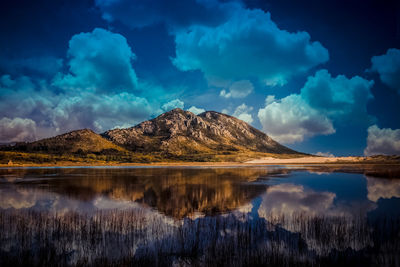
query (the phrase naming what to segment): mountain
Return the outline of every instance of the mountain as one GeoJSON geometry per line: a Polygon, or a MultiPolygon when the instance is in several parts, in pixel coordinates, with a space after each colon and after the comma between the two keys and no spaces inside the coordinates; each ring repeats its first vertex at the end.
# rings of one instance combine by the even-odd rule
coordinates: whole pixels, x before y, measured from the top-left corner
{"type": "Polygon", "coordinates": [[[146,153],[152,153],[157,152],[165,155],[176,156],[181,156],[193,154],[229,154],[243,152],[258,152],[280,154],[301,154],[278,143],[262,132],[251,126],[245,122],[231,116],[213,111],[209,111],[196,115],[193,113],[178,108],[163,114],[152,120],[145,121],[133,127],[124,129],[115,129],[104,132],[102,136],[112,142],[131,151],[146,153]]]}
{"type": "Polygon", "coordinates": [[[83,129],[29,143],[19,143],[12,145],[0,147],[0,162],[5,163],[9,162],[36,163],[64,161],[93,162],[117,162],[115,163],[170,161],[241,161],[268,156],[295,157],[305,155],[288,148],[278,143],[265,134],[246,123],[232,116],[212,111],[208,111],[198,115],[181,109],[174,109],[148,121],[143,122],[131,128],[109,130],[100,135],[89,129],[83,129]]]}
{"type": "Polygon", "coordinates": [[[89,129],[84,129],[80,130],[77,130],[53,137],[29,143],[17,143],[13,148],[13,150],[30,152],[40,152],[56,154],[77,153],[82,153],[86,154],[90,153],[113,154],[126,151],[126,150],[105,139],[100,135],[89,129]]]}

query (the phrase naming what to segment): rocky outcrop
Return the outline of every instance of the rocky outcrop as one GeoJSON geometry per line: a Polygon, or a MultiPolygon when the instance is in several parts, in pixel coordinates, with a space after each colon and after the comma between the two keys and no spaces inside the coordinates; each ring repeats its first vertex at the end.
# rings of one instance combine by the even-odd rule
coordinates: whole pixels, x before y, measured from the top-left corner
{"type": "Polygon", "coordinates": [[[199,153],[221,153],[225,151],[249,151],[270,153],[291,154],[299,153],[281,145],[262,132],[256,129],[243,121],[228,115],[212,111],[208,111],[198,115],[181,109],[175,109],[161,115],[154,119],[143,122],[131,128],[110,130],[102,134],[103,137],[122,147],[132,151],[147,153],[152,152],[160,152],[175,155],[179,155],[199,153]]]}

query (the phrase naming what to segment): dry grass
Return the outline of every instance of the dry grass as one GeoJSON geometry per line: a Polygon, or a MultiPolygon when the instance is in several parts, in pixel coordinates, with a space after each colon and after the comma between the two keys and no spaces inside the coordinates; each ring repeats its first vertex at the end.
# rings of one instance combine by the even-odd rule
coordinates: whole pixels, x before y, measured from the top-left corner
{"type": "Polygon", "coordinates": [[[18,152],[12,151],[0,151],[0,165],[7,165],[10,161],[14,166],[19,165],[96,165],[136,163],[156,163],[163,162],[167,163],[192,162],[232,162],[241,163],[253,159],[263,157],[291,158],[299,156],[295,154],[276,154],[245,151],[232,152],[230,151],[222,151],[218,154],[205,153],[201,154],[186,154],[181,156],[158,153],[154,153],[148,154],[128,152],[115,154],[105,155],[100,153],[78,154],[80,153],[59,154],[18,152]]]}
{"type": "Polygon", "coordinates": [[[158,162],[162,159],[155,155],[146,155],[138,153],[129,153],[113,155],[89,154],[60,154],[62,155],[39,153],[11,152],[7,151],[0,151],[0,164],[5,165],[9,164],[14,166],[23,165],[81,165],[103,165],[107,164],[130,163],[143,163],[158,162]]]}

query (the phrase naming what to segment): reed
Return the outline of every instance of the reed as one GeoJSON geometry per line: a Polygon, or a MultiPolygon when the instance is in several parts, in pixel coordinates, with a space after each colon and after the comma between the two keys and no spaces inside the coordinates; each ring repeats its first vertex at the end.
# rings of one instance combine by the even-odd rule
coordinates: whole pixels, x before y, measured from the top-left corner
{"type": "Polygon", "coordinates": [[[99,211],[89,214],[70,212],[61,214],[36,211],[4,210],[0,212],[0,266],[189,266],[334,266],[341,265],[364,266],[400,266],[400,218],[382,218],[372,222],[362,217],[340,217],[310,216],[300,213],[289,216],[269,214],[266,218],[252,217],[248,214],[232,214],[174,221],[154,212],[139,208],[132,210],[99,211]]]}

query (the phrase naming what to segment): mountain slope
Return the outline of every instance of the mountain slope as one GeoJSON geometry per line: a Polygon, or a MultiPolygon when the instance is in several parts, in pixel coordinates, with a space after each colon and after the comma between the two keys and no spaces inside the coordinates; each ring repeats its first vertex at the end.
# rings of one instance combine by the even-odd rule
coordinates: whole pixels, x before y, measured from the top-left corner
{"type": "Polygon", "coordinates": [[[38,152],[62,154],[71,153],[100,153],[107,154],[114,153],[125,152],[126,150],[111,142],[107,140],[98,134],[89,129],[82,129],[56,136],[29,143],[21,143],[16,145],[13,150],[20,150],[30,152],[38,152]]]}
{"type": "Polygon", "coordinates": [[[208,111],[198,115],[192,113],[181,109],[175,109],[161,115],[154,119],[143,122],[131,128],[109,130],[101,135],[116,144],[132,151],[146,153],[159,152],[163,154],[179,156],[190,154],[219,154],[224,153],[247,152],[245,151],[282,154],[301,154],[278,143],[265,134],[246,123],[234,117],[213,111],[208,111]]]}

